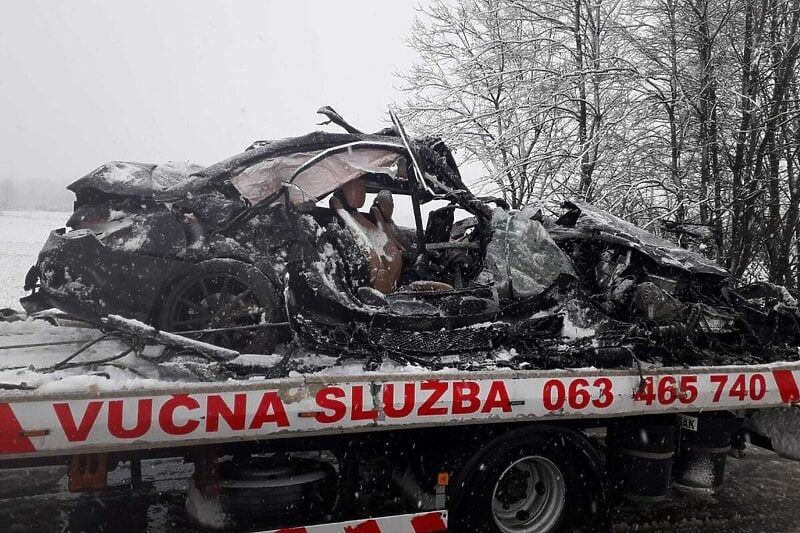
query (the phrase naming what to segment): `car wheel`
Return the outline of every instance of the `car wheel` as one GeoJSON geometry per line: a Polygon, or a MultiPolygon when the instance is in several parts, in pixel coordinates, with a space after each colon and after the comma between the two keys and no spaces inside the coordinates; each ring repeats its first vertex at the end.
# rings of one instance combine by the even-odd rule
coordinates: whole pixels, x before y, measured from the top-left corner
{"type": "Polygon", "coordinates": [[[550,426],[521,428],[502,435],[476,452],[454,478],[449,506],[452,510],[450,523],[454,530],[487,533],[534,533],[608,530],[606,498],[607,488],[602,476],[601,461],[587,440],[575,431],[550,426]]]}
{"type": "Polygon", "coordinates": [[[270,280],[254,267],[235,260],[211,260],[197,264],[192,272],[172,285],[165,298],[158,314],[157,326],[164,331],[180,333],[202,341],[243,352],[256,352],[269,353],[274,347],[280,332],[275,328],[258,328],[259,325],[274,323],[280,319],[280,299],[270,280]]]}

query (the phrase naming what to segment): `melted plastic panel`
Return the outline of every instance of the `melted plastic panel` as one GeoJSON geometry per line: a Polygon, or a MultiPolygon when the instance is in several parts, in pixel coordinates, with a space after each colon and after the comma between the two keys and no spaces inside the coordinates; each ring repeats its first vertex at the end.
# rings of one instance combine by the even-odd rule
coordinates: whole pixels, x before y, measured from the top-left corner
{"type": "Polygon", "coordinates": [[[514,297],[521,298],[539,295],[552,285],[561,273],[577,277],[571,261],[552,239],[542,225],[537,221],[531,219],[533,211],[525,210],[509,214],[501,209],[495,209],[492,220],[493,237],[487,248],[485,264],[488,271],[492,273],[499,293],[504,297],[514,297]]]}
{"type": "MultiPolygon", "coordinates": [[[[333,154],[297,174],[292,181],[289,192],[290,200],[294,203],[313,201],[328,194],[348,182],[367,174],[381,173],[395,176],[393,166],[401,155],[395,151],[369,148],[355,150],[333,154]]],[[[321,153],[321,151],[310,151],[266,159],[246,169],[230,180],[244,198],[255,204],[278,192],[302,165],[321,153]]]]}
{"type": "Polygon", "coordinates": [[[380,149],[368,148],[332,154],[299,173],[292,182],[293,187],[290,191],[290,199],[295,203],[323,197],[349,182],[367,174],[386,174],[396,178],[395,164],[402,155],[395,151],[380,149]]]}
{"type": "Polygon", "coordinates": [[[300,166],[321,152],[308,151],[296,153],[284,156],[266,159],[245,169],[240,174],[230,179],[241,195],[253,204],[257,203],[274,194],[280,190],[283,182],[288,180],[300,166]]]}

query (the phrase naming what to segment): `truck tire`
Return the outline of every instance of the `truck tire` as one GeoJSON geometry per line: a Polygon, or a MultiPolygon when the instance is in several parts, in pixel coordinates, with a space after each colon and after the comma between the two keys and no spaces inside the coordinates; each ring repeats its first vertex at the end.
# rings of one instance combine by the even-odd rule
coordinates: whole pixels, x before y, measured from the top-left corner
{"type": "Polygon", "coordinates": [[[508,432],[494,439],[473,455],[456,475],[450,486],[450,526],[453,531],[468,531],[476,533],[533,533],[577,531],[608,531],[607,486],[600,458],[586,438],[572,430],[551,426],[529,426],[508,432]]]}

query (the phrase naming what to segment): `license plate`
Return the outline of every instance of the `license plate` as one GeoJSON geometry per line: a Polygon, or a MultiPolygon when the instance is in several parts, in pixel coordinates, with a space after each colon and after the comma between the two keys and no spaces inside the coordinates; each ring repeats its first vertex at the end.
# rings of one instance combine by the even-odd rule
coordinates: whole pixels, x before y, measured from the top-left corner
{"type": "Polygon", "coordinates": [[[679,415],[680,423],[681,428],[692,431],[698,431],[698,419],[699,418],[681,414],[679,415]]]}

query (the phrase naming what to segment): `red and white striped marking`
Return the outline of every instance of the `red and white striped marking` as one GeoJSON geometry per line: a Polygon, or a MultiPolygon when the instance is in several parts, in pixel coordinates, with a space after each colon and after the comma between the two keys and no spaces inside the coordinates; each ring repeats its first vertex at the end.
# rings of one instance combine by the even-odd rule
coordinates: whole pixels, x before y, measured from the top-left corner
{"type": "Polygon", "coordinates": [[[662,368],[641,375],[628,371],[589,370],[522,372],[510,377],[499,373],[469,372],[425,375],[369,375],[370,379],[336,378],[310,386],[302,381],[274,380],[233,385],[227,384],[177,392],[171,389],[154,391],[88,393],[39,397],[34,393],[0,403],[0,458],[85,453],[260,439],[280,434],[310,435],[320,432],[409,427],[418,424],[472,423],[590,417],[608,418],[632,415],[734,409],[759,409],[800,403],[800,365],[794,364],[698,368],[694,369],[662,368]]]}
{"type": "Polygon", "coordinates": [[[793,372],[789,370],[774,370],[773,374],[783,403],[790,404],[800,402],[800,389],[798,388],[798,384],[793,372]]]}
{"type": "Polygon", "coordinates": [[[438,533],[447,531],[447,520],[446,511],[435,511],[423,513],[400,515],[360,520],[313,526],[289,528],[274,530],[266,533],[438,533]]]}

